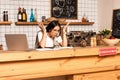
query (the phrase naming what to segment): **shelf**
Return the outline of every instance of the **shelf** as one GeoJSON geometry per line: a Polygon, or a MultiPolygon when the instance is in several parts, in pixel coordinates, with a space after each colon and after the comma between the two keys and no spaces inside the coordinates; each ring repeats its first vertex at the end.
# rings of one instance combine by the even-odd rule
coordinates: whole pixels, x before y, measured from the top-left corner
{"type": "MultiPolygon", "coordinates": [[[[70,22],[70,25],[90,25],[94,24],[94,22],[70,22]]],[[[37,25],[39,23],[37,22],[15,22],[16,25],[37,25]]],[[[67,22],[60,22],[61,25],[63,25],[67,24],[67,22]]],[[[49,22],[43,22],[44,26],[45,25],[49,24],[49,22]]]]}
{"type": "Polygon", "coordinates": [[[10,21],[6,21],[4,22],[0,22],[0,25],[9,25],[13,23],[10,21]]]}
{"type": "Polygon", "coordinates": [[[37,22],[15,22],[16,25],[37,25],[37,22]]]}
{"type": "MultiPolygon", "coordinates": [[[[94,22],[70,22],[70,25],[90,25],[94,24],[94,22]]],[[[66,22],[60,22],[61,25],[66,25],[68,23],[66,22]]],[[[44,24],[48,24],[50,22],[44,22],[44,24]]]]}

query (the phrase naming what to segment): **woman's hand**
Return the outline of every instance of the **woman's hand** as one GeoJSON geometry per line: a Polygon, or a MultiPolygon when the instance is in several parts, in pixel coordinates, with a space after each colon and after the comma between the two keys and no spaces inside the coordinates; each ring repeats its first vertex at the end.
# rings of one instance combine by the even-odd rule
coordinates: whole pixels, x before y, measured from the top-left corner
{"type": "MultiPolygon", "coordinates": [[[[43,48],[45,47],[46,43],[46,38],[47,34],[46,29],[42,22],[38,22],[39,27],[42,31],[43,35],[42,33],[42,37],[40,41],[39,42],[39,46],[43,48]]],[[[38,36],[39,36],[39,35],[38,34],[38,36]]]]}
{"type": "Polygon", "coordinates": [[[62,35],[63,39],[62,44],[61,42],[62,47],[67,47],[67,38],[66,33],[68,29],[70,22],[68,22],[64,27],[63,25],[63,30],[62,35]]]}
{"type": "Polygon", "coordinates": [[[68,22],[63,28],[63,34],[66,33],[67,30],[69,26],[70,22],[68,22]]]}
{"type": "Polygon", "coordinates": [[[46,32],[45,25],[44,27],[43,22],[38,22],[39,28],[44,32],[46,32]]]}

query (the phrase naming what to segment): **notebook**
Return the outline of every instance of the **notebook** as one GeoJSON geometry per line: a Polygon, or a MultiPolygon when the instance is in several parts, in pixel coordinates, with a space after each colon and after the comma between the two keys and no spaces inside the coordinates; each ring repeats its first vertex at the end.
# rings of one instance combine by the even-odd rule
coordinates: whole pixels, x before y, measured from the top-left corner
{"type": "Polygon", "coordinates": [[[22,51],[20,50],[24,51],[22,50],[28,50],[28,46],[26,34],[5,34],[6,45],[7,45],[8,50],[12,51],[10,50],[15,51],[22,51]]]}

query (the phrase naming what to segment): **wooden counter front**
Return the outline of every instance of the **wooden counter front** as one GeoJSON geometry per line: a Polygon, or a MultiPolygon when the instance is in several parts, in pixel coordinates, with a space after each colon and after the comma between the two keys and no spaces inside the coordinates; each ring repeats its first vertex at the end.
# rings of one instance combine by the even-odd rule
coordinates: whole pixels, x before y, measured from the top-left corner
{"type": "Polygon", "coordinates": [[[105,71],[118,70],[120,69],[120,54],[119,56],[120,51],[120,47],[116,47],[117,49],[117,55],[111,56],[102,57],[98,56],[99,52],[99,49],[104,48],[112,48],[110,47],[87,47],[83,48],[78,48],[62,49],[58,50],[40,51],[34,51],[36,50],[30,51],[0,51],[0,80],[11,80],[9,79],[18,80],[34,78],[39,78],[55,76],[70,75],[77,74],[81,74],[105,71]]]}

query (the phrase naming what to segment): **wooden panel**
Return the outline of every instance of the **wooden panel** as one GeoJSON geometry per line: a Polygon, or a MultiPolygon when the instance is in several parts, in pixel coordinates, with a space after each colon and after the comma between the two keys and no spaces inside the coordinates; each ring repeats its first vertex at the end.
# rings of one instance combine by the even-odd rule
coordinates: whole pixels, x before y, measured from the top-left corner
{"type": "Polygon", "coordinates": [[[0,55],[0,62],[15,61],[29,60],[33,60],[40,59],[38,60],[43,59],[48,59],[57,58],[72,57],[74,56],[74,52],[73,49],[68,49],[54,50],[50,49],[52,50],[46,51],[34,51],[36,50],[30,51],[0,51],[0,53],[3,53],[1,54],[0,55]],[[16,57],[13,57],[14,56],[16,57]]]}
{"type": "Polygon", "coordinates": [[[56,76],[54,77],[41,78],[37,78],[27,79],[30,80],[66,80],[66,76],[56,76]]]}
{"type": "Polygon", "coordinates": [[[120,80],[120,70],[117,70],[115,71],[100,72],[96,73],[82,74],[74,75],[73,78],[73,80],[120,80]]]}
{"type": "Polygon", "coordinates": [[[87,57],[77,57],[69,58],[53,59],[44,60],[28,61],[22,61],[14,62],[0,63],[0,78],[15,78],[20,79],[37,78],[47,77],[56,76],[67,75],[76,74],[80,74],[92,72],[107,71],[112,70],[116,70],[120,69],[120,55],[116,55],[118,56],[112,56],[101,58],[97,57],[99,56],[87,57]]]}

